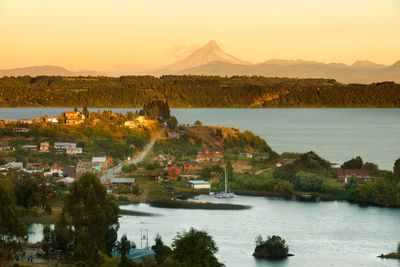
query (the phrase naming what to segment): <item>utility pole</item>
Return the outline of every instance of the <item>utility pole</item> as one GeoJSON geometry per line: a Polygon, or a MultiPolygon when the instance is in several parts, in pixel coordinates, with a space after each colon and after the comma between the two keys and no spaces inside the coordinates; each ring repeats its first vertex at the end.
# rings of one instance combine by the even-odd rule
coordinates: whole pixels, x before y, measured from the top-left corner
{"type": "Polygon", "coordinates": [[[149,249],[148,240],[148,229],[146,229],[146,249],[149,249]]]}

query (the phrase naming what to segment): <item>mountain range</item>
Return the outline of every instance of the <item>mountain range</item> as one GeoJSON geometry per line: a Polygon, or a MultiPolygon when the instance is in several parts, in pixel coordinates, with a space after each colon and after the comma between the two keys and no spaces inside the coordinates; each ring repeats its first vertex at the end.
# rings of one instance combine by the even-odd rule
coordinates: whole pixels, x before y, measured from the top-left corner
{"type": "MultiPolygon", "coordinates": [[[[238,58],[223,51],[218,45],[216,41],[212,40],[205,45],[186,57],[166,67],[147,73],[155,76],[168,75],[214,75],[223,76],[244,75],[251,76],[256,75],[270,77],[309,78],[321,78],[334,79],[342,83],[370,83],[386,81],[392,81],[400,83],[400,60],[394,64],[389,66],[375,63],[367,60],[354,62],[351,66],[341,63],[325,63],[312,61],[298,60],[283,60],[275,59],[255,64],[238,58]]],[[[95,71],[78,71],[74,72],[58,66],[38,66],[32,67],[3,70],[0,70],[0,77],[5,76],[21,76],[25,75],[34,76],[44,75],[69,76],[96,76],[107,75],[107,73],[102,73],[95,71]]]]}
{"type": "Polygon", "coordinates": [[[84,70],[78,71],[71,71],[64,68],[63,67],[47,65],[48,66],[36,66],[10,69],[0,70],[0,77],[9,76],[25,76],[25,75],[34,77],[39,76],[100,76],[105,75],[97,71],[88,71],[84,70]]]}
{"type": "Polygon", "coordinates": [[[334,79],[342,83],[370,83],[384,81],[391,81],[400,82],[400,60],[390,66],[383,65],[368,61],[357,61],[351,65],[347,65],[342,63],[330,63],[330,64],[312,61],[298,60],[283,60],[275,59],[255,64],[241,60],[228,54],[221,50],[215,41],[210,42],[187,57],[155,73],[158,74],[173,74],[182,75],[186,74],[197,75],[217,75],[222,76],[245,75],[251,76],[256,75],[271,77],[306,78],[323,78],[334,79]]]}

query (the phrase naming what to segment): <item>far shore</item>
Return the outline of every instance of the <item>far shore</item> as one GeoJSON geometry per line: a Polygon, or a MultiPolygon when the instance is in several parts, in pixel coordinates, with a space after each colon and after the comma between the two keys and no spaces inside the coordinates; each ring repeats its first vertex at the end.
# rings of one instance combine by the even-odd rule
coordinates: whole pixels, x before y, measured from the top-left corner
{"type": "MultiPolygon", "coordinates": [[[[296,106],[282,106],[260,107],[257,106],[253,107],[170,107],[170,109],[309,109],[307,108],[314,109],[400,109],[400,107],[389,107],[367,106],[311,106],[306,106],[302,107],[296,106]]],[[[75,107],[70,107],[48,106],[20,106],[22,107],[16,106],[11,107],[0,107],[0,108],[41,108],[48,109],[53,108],[72,109],[75,107]]],[[[125,106],[119,107],[106,107],[102,106],[96,107],[87,107],[90,109],[126,109],[124,108],[133,109],[142,109],[142,106],[138,107],[129,107],[125,106]]]]}

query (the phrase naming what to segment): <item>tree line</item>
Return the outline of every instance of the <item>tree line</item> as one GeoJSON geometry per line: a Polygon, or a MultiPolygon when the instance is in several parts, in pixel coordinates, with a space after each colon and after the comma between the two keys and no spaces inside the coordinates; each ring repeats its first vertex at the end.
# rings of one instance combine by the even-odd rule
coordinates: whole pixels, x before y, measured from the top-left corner
{"type": "MultiPolygon", "coordinates": [[[[142,263],[137,263],[127,258],[131,248],[135,248],[135,244],[127,239],[125,235],[119,240],[117,239],[119,207],[107,193],[107,189],[93,173],[87,173],[69,187],[69,193],[65,195],[63,208],[54,227],[46,226],[43,231],[43,238],[41,243],[43,251],[42,258],[54,263],[66,263],[81,267],[98,266],[128,267],[137,266],[208,266],[212,267],[223,266],[218,260],[215,255],[218,249],[214,240],[207,232],[191,228],[176,235],[170,247],[164,244],[160,235],[156,236],[155,243],[152,247],[155,257],[143,258],[142,263]]],[[[10,265],[14,259],[22,254],[22,245],[27,242],[28,233],[26,227],[21,221],[22,215],[19,210],[19,205],[25,205],[25,199],[28,207],[42,205],[31,197],[36,194],[30,189],[35,187],[31,184],[13,185],[14,181],[12,176],[0,175],[0,265],[10,265]],[[24,196],[24,201],[20,203],[20,194],[24,196]]]]}
{"type": "MultiPolygon", "coordinates": [[[[19,77],[6,77],[0,78],[0,107],[60,107],[71,106],[106,107],[142,107],[151,99],[158,99],[166,102],[172,107],[400,107],[400,85],[392,82],[385,82],[366,85],[360,84],[342,84],[330,79],[310,79],[270,78],[259,76],[234,76],[230,77],[208,76],[174,76],[170,75],[161,77],[145,76],[95,77],[63,77],[59,76],[19,77]]],[[[151,105],[147,106],[147,110],[152,109],[151,105]]],[[[153,115],[158,115],[158,111],[153,115]]]]}

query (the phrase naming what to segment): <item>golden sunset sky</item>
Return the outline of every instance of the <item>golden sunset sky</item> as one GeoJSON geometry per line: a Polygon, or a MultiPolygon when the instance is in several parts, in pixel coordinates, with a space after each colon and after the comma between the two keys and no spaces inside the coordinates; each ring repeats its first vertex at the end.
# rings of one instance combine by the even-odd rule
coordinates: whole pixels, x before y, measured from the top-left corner
{"type": "Polygon", "coordinates": [[[223,50],[241,59],[257,63],[272,59],[300,59],[327,62],[341,62],[350,64],[357,60],[369,59],[375,62],[389,65],[400,59],[400,0],[224,0],[0,0],[0,69],[38,65],[58,65],[72,70],[87,69],[103,71],[116,71],[133,72],[156,68],[170,64],[212,39],[216,40],[223,50]]]}

